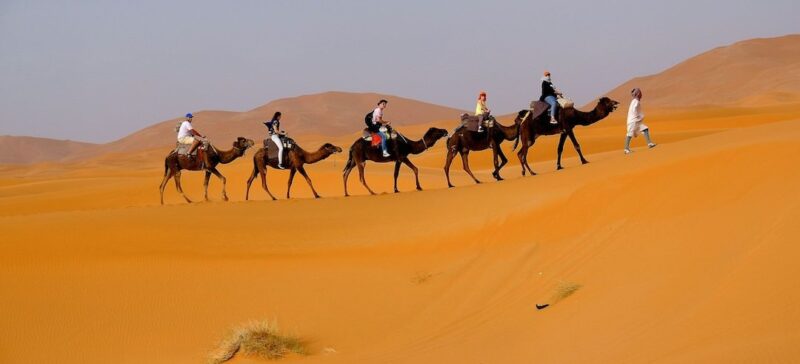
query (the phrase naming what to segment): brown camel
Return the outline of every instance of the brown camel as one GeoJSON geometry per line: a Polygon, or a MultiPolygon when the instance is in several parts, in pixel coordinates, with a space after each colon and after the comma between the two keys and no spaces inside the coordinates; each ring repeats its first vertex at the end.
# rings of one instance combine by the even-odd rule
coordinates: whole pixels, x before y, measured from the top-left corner
{"type": "Polygon", "coordinates": [[[205,170],[205,176],[204,180],[205,200],[208,201],[208,186],[211,174],[217,176],[222,182],[222,197],[226,202],[228,199],[225,188],[226,184],[226,178],[215,168],[219,163],[227,164],[244,155],[247,149],[255,144],[253,140],[247,139],[239,136],[233,144],[233,149],[226,151],[220,151],[211,145],[205,150],[207,163],[202,163],[196,158],[190,158],[186,156],[180,155],[174,150],[165,158],[165,170],[164,177],[160,186],[161,204],[163,205],[163,198],[165,187],[169,179],[174,177],[176,188],[188,203],[193,202],[183,193],[180,181],[181,170],[188,170],[192,171],[205,170]]]}
{"type": "Polygon", "coordinates": [[[348,160],[343,171],[344,192],[345,196],[349,196],[347,186],[348,177],[354,167],[358,166],[360,181],[369,192],[374,195],[374,191],[370,189],[366,182],[364,174],[364,170],[367,160],[379,163],[395,162],[394,175],[394,193],[400,192],[396,186],[401,162],[405,164],[415,173],[416,187],[417,190],[422,190],[419,182],[418,169],[407,157],[411,154],[419,154],[432,147],[440,139],[447,136],[447,130],[431,127],[423,136],[420,140],[416,141],[409,140],[398,134],[398,138],[390,141],[388,146],[392,153],[390,157],[383,157],[380,148],[372,147],[369,141],[360,138],[354,142],[350,149],[348,160]]]}
{"type": "MultiPolygon", "coordinates": [[[[330,143],[326,143],[314,152],[308,152],[304,150],[298,145],[294,144],[293,148],[289,150],[286,160],[284,160],[284,169],[290,169],[286,198],[290,198],[290,192],[294,177],[296,172],[300,172],[310,186],[315,198],[321,198],[314,188],[311,180],[304,169],[304,164],[312,164],[325,159],[331,155],[342,152],[341,148],[330,143]]],[[[261,177],[262,186],[272,199],[276,201],[276,197],[269,191],[266,180],[267,166],[275,169],[279,169],[277,159],[268,159],[266,148],[260,148],[253,157],[253,170],[247,182],[246,195],[246,200],[249,200],[249,192],[251,185],[257,174],[261,177]]]]}
{"type": "Polygon", "coordinates": [[[573,132],[575,126],[588,126],[606,117],[618,107],[619,103],[607,97],[601,97],[592,112],[583,112],[574,108],[560,108],[558,117],[559,123],[555,125],[549,123],[549,112],[544,112],[532,120],[532,114],[527,110],[520,111],[514,122],[520,122],[520,131],[512,149],[516,149],[518,143],[522,143],[521,148],[517,154],[520,161],[523,177],[528,170],[532,176],[536,174],[527,163],[527,154],[528,150],[539,136],[560,134],[560,139],[558,147],[557,169],[562,170],[561,160],[565,139],[569,137],[580,158],[582,164],[588,163],[581,152],[581,148],[573,132]]]}
{"type": "Polygon", "coordinates": [[[456,154],[460,154],[462,160],[463,168],[476,183],[481,183],[473,174],[469,166],[468,157],[470,151],[481,151],[491,147],[493,152],[493,158],[494,170],[492,174],[496,180],[503,180],[499,173],[501,168],[507,163],[507,159],[499,145],[505,140],[513,140],[517,139],[519,130],[519,120],[515,120],[515,125],[511,126],[504,126],[495,120],[494,125],[491,129],[492,143],[490,143],[489,133],[478,133],[462,128],[447,139],[447,155],[444,170],[447,179],[448,187],[455,187],[451,184],[449,173],[450,166],[456,154]],[[498,156],[501,161],[498,163],[498,156]]]}

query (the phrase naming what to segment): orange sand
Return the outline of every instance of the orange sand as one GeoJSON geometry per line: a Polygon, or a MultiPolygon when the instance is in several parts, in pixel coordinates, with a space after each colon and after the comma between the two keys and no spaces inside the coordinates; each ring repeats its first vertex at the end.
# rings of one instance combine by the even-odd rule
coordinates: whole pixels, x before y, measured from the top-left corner
{"type": "MultiPolygon", "coordinates": [[[[354,172],[350,190],[363,196],[342,198],[341,175],[345,154],[307,167],[323,199],[313,201],[305,181],[296,178],[293,200],[268,201],[257,183],[251,192],[257,201],[242,202],[253,153],[220,169],[228,178],[229,203],[219,202],[219,181],[211,179],[212,203],[184,204],[170,182],[166,206],[157,206],[164,148],[62,164],[0,166],[0,363],[198,363],[230,327],[254,319],[275,319],[285,332],[295,333],[308,342],[311,355],[281,360],[285,363],[491,363],[792,362],[800,356],[800,264],[800,192],[800,171],[793,160],[800,152],[800,117],[797,104],[776,109],[709,108],[672,111],[646,109],[658,148],[645,150],[641,139],[634,140],[635,154],[623,156],[624,109],[599,124],[576,131],[591,164],[580,166],[568,144],[564,171],[554,171],[556,137],[540,138],[530,155],[539,176],[520,178],[516,156],[504,145],[512,163],[502,171],[508,181],[490,182],[489,153],[476,153],[470,160],[483,184],[472,185],[456,162],[451,172],[458,188],[446,189],[443,173],[444,142],[412,160],[421,168],[423,192],[413,192],[413,177],[405,166],[401,173],[401,193],[366,196],[354,172]],[[581,285],[571,296],[558,300],[554,295],[560,286],[581,285]],[[552,303],[551,307],[537,312],[535,303],[552,303]]],[[[391,191],[391,166],[367,165],[368,180],[375,191],[391,191]]],[[[182,184],[192,199],[202,198],[200,173],[186,172],[182,184]]],[[[284,196],[287,171],[268,171],[273,194],[284,196]]],[[[309,150],[327,139],[299,136],[297,141],[309,150]]],[[[416,139],[426,127],[407,127],[406,134],[416,139]]],[[[347,150],[354,136],[332,140],[347,150]]],[[[236,358],[233,363],[259,363],[251,358],[236,358]]]]}

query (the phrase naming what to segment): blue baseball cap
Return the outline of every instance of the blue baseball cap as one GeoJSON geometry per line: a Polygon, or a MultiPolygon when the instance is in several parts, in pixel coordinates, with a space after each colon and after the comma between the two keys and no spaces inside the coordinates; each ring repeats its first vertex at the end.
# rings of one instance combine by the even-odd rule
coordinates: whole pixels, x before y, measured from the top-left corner
{"type": "Polygon", "coordinates": [[[192,113],[188,113],[184,116],[187,118],[193,118],[193,117],[192,113]]]}

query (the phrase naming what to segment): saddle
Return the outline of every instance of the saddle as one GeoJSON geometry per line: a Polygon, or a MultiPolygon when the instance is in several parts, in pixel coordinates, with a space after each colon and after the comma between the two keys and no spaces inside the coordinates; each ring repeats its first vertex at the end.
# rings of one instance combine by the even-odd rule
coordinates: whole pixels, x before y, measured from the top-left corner
{"type": "Polygon", "coordinates": [[[457,130],[464,128],[469,131],[478,132],[478,127],[481,122],[484,129],[483,131],[494,126],[495,120],[493,116],[489,115],[484,115],[480,116],[470,115],[464,112],[460,117],[462,124],[457,130]]]}
{"type": "MultiPolygon", "coordinates": [[[[381,140],[381,134],[371,131],[367,128],[362,130],[362,138],[366,141],[371,141],[370,145],[373,147],[379,147],[381,140]]],[[[398,135],[397,132],[392,129],[388,130],[388,132],[390,141],[396,139],[398,135]]]]}
{"type": "MultiPolygon", "coordinates": [[[[530,111],[532,115],[532,119],[535,119],[541,115],[549,110],[550,105],[545,102],[537,100],[535,100],[530,103],[530,111]]],[[[570,108],[574,108],[574,103],[570,99],[559,97],[557,101],[560,107],[556,112],[556,118],[558,118],[558,113],[561,109],[570,108]]]]}
{"type": "MultiPolygon", "coordinates": [[[[278,160],[278,149],[276,144],[271,138],[263,139],[263,145],[267,152],[267,159],[270,161],[275,161],[276,164],[278,160]]],[[[280,139],[283,145],[283,154],[282,159],[285,165],[288,158],[288,154],[293,148],[296,144],[294,140],[286,136],[281,136],[280,139]]]]}
{"type": "Polygon", "coordinates": [[[191,155],[188,154],[189,149],[191,148],[191,144],[183,144],[179,142],[176,143],[176,147],[174,151],[178,156],[180,158],[185,158],[192,161],[201,161],[200,168],[204,168],[207,149],[210,145],[210,143],[204,139],[199,147],[195,149],[191,155]]]}

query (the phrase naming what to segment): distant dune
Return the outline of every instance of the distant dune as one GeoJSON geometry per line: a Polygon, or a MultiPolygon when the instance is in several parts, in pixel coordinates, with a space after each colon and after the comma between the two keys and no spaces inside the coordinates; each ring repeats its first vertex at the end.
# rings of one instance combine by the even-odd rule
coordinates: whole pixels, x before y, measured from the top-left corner
{"type": "Polygon", "coordinates": [[[794,103],[800,100],[800,35],[796,34],[773,38],[755,39],[738,42],[731,45],[717,48],[691,58],[655,75],[634,78],[605,94],[617,100],[628,100],[630,90],[636,86],[643,90],[647,104],[654,106],[679,106],[794,103]]]}
{"type": "MultiPolygon", "coordinates": [[[[228,146],[236,137],[241,136],[258,140],[265,137],[266,129],[262,123],[271,117],[276,110],[284,113],[281,126],[292,135],[321,135],[336,136],[353,133],[363,128],[365,114],[373,109],[380,99],[390,100],[386,113],[386,118],[399,126],[425,123],[445,119],[456,119],[462,111],[455,109],[396,96],[371,93],[327,92],[318,94],[307,95],[276,100],[246,112],[233,112],[203,111],[196,113],[194,126],[218,145],[228,146]]],[[[174,129],[179,119],[173,119],[156,124],[111,143],[106,147],[108,151],[115,152],[161,146],[170,146],[174,144],[174,129]]]]}
{"type": "Polygon", "coordinates": [[[63,160],[72,155],[81,154],[99,147],[95,144],[65,140],[61,140],[22,136],[12,136],[2,135],[0,138],[0,164],[24,164],[48,161],[58,161],[63,160]]]}

